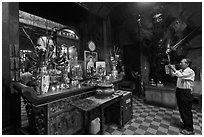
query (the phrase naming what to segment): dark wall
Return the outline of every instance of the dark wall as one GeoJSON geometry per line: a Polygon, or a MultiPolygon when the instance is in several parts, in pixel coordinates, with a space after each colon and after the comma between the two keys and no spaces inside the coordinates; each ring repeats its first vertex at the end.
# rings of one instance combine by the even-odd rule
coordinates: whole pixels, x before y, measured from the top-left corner
{"type": "Polygon", "coordinates": [[[3,133],[8,131],[9,133],[12,129],[16,129],[19,123],[20,117],[20,99],[18,95],[14,93],[12,95],[11,90],[10,70],[10,49],[11,45],[16,45],[18,48],[19,43],[18,30],[18,3],[3,3],[2,8],[2,75],[2,123],[3,133]]]}
{"type": "MultiPolygon", "coordinates": [[[[137,15],[138,15],[137,11],[139,11],[142,16],[142,27],[147,31],[143,31],[142,36],[147,39],[151,36],[154,37],[151,32],[153,27],[152,20],[152,13],[158,9],[160,4],[162,4],[164,8],[163,9],[167,15],[175,18],[179,16],[183,11],[182,17],[190,27],[200,27],[200,32],[194,33],[190,39],[184,47],[186,48],[188,53],[185,57],[192,59],[192,66],[198,75],[200,68],[202,68],[202,30],[202,2],[188,2],[160,3],[154,2],[156,3],[149,3],[149,5],[142,5],[142,3],[130,3],[129,6],[121,5],[118,9],[120,10],[112,10],[112,17],[113,17],[111,21],[113,22],[112,28],[113,40],[121,49],[124,49],[126,45],[134,45],[135,41],[139,38],[137,34],[138,29],[137,22],[137,15]],[[116,20],[114,23],[114,18],[116,20]]],[[[141,61],[140,67],[143,80],[148,83],[150,78],[149,75],[150,67],[150,63],[147,50],[142,50],[145,52],[141,52],[141,61]]],[[[153,53],[149,47],[154,44],[148,43],[145,45],[144,43],[142,47],[148,46],[150,53],[153,53]]],[[[195,80],[199,79],[196,74],[196,78],[195,80]]],[[[171,22],[166,22],[169,23],[171,22]]]]}
{"type": "Polygon", "coordinates": [[[134,80],[132,81],[136,80],[132,77],[131,71],[138,72],[140,75],[140,53],[139,42],[134,44],[128,45],[124,45],[123,52],[123,59],[125,70],[125,79],[130,80],[134,80]]]}
{"type": "Polygon", "coordinates": [[[85,50],[89,50],[88,47],[88,42],[91,40],[95,43],[96,47],[95,53],[96,51],[98,54],[98,60],[101,61],[105,61],[106,63],[107,72],[109,73],[110,71],[110,61],[109,63],[110,57],[110,52],[113,48],[112,42],[111,39],[111,27],[109,18],[103,19],[91,13],[89,13],[86,19],[82,23],[81,21],[80,27],[81,41],[80,45],[81,50],[80,57],[81,60],[84,60],[84,52],[85,50]]]}
{"type": "Polygon", "coordinates": [[[103,20],[100,18],[90,13],[87,16],[86,20],[85,20],[80,23],[79,29],[81,36],[80,34],[81,40],[81,49],[82,49],[80,54],[81,58],[79,59],[84,60],[84,50],[89,50],[88,47],[88,42],[91,40],[95,43],[96,47],[96,51],[98,51],[101,49],[99,48],[103,46],[103,20]]]}

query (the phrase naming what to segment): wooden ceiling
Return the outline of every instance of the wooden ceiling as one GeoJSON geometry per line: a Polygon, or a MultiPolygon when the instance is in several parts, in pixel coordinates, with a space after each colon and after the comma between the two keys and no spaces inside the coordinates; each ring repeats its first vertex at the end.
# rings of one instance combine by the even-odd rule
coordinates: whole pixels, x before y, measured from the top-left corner
{"type": "MultiPolygon", "coordinates": [[[[19,9],[32,14],[40,16],[44,18],[51,19],[54,21],[57,21],[61,23],[74,22],[79,22],[83,20],[87,17],[87,13],[90,12],[104,19],[110,16],[111,20],[114,22],[120,23],[132,18],[133,19],[137,18],[139,14],[146,18],[153,12],[163,6],[163,8],[171,10],[172,9],[177,7],[178,10],[179,6],[186,10],[189,10],[185,8],[187,7],[183,7],[184,5],[177,2],[172,3],[168,2],[160,3],[162,2],[19,2],[19,9]]],[[[172,11],[173,15],[177,13],[181,11],[176,10],[178,11],[172,11]]],[[[192,5],[191,3],[188,3],[187,6],[192,5]]],[[[196,4],[195,2],[192,4],[196,4]]]]}
{"type": "Polygon", "coordinates": [[[137,20],[140,15],[142,19],[142,23],[143,27],[148,29],[152,28],[152,14],[158,10],[162,10],[173,17],[178,17],[179,13],[184,9],[184,14],[187,18],[191,15],[191,21],[195,24],[202,26],[202,8],[201,4],[197,2],[191,3],[173,2],[175,3],[169,2],[113,2],[19,2],[19,9],[44,18],[69,26],[77,26],[79,23],[87,18],[89,13],[91,13],[105,19],[110,18],[112,26],[121,27],[134,34],[137,32],[137,20]]]}
{"type": "MultiPolygon", "coordinates": [[[[57,21],[60,23],[80,22],[81,21],[86,18],[87,14],[87,12],[89,12],[98,16],[105,19],[106,18],[110,15],[112,21],[120,23],[127,19],[137,17],[139,13],[140,12],[138,7],[142,6],[135,2],[85,2],[81,3],[67,2],[19,2],[19,9],[26,12],[49,19],[52,19],[53,21],[57,21]]],[[[149,7],[145,7],[143,8],[147,8],[149,7]]]]}
{"type": "Polygon", "coordinates": [[[82,21],[86,18],[87,14],[88,11],[83,7],[77,4],[78,3],[68,2],[19,2],[19,10],[21,10],[37,16],[42,17],[46,19],[51,20],[58,23],[69,26],[76,26],[82,21]]]}

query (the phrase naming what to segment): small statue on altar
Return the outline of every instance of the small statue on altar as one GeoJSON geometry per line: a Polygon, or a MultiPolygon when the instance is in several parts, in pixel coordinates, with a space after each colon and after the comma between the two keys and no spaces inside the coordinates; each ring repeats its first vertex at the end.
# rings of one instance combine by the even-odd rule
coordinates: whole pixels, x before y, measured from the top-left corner
{"type": "Polygon", "coordinates": [[[85,69],[87,69],[87,73],[91,76],[92,76],[95,70],[93,58],[91,55],[89,58],[89,60],[87,64],[87,68],[85,69]]]}

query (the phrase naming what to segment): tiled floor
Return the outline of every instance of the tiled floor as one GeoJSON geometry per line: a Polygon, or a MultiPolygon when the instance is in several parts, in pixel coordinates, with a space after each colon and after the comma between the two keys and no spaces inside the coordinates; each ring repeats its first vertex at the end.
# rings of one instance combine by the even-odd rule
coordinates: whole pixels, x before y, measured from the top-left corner
{"type": "MultiPolygon", "coordinates": [[[[114,124],[106,126],[105,133],[105,135],[180,135],[179,131],[179,127],[178,124],[180,120],[180,116],[178,110],[176,109],[167,108],[150,105],[145,104],[142,99],[135,99],[134,97],[133,102],[133,118],[121,129],[119,129],[116,124],[115,126],[114,124]]],[[[196,135],[202,135],[202,113],[200,109],[195,106],[193,106],[193,110],[192,111],[193,113],[194,131],[196,135]]]]}

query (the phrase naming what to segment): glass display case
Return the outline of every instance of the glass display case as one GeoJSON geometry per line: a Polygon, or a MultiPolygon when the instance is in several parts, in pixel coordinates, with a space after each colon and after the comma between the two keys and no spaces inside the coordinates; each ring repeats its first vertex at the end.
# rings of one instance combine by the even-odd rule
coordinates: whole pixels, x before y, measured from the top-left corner
{"type": "Polygon", "coordinates": [[[84,62],[78,60],[78,56],[79,46],[80,40],[76,33],[76,31],[70,28],[42,18],[31,14],[21,11],[18,13],[26,19],[20,21],[20,26],[19,24],[20,32],[20,77],[21,83],[33,88],[37,95],[49,94],[47,93],[52,92],[57,92],[63,89],[69,89],[70,87],[77,86],[79,81],[83,79],[84,62]],[[41,21],[47,22],[51,25],[47,29],[41,21]],[[32,22],[37,22],[39,23],[39,26],[33,26],[32,22]],[[28,16],[33,17],[28,19],[28,16]],[[31,20],[35,18],[36,20],[31,20]],[[28,29],[28,25],[30,29],[28,29]]]}

